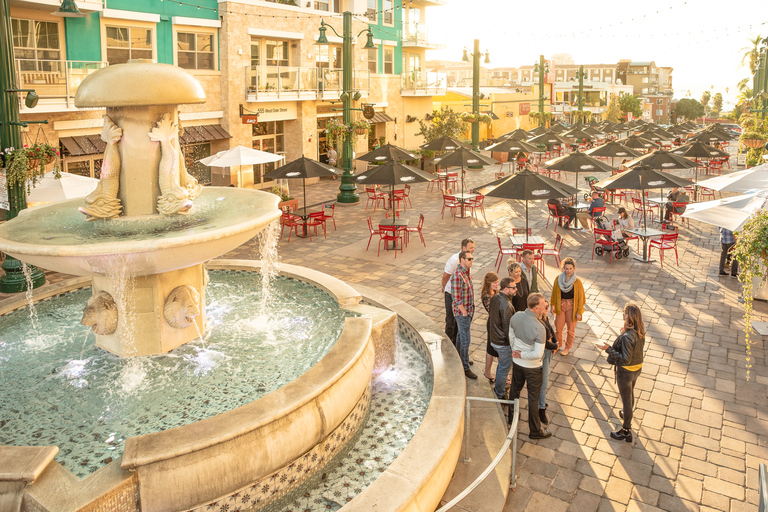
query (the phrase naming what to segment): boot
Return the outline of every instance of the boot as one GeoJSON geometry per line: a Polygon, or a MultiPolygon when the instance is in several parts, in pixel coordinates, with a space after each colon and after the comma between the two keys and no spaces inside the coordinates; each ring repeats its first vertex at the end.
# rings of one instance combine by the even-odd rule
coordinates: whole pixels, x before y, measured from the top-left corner
{"type": "Polygon", "coordinates": [[[617,440],[623,440],[629,443],[631,443],[633,439],[631,430],[623,428],[615,432],[611,432],[610,435],[611,438],[617,440]]]}
{"type": "Polygon", "coordinates": [[[539,414],[540,420],[542,424],[547,424],[549,423],[548,418],[546,413],[546,409],[539,409],[539,414]]]}

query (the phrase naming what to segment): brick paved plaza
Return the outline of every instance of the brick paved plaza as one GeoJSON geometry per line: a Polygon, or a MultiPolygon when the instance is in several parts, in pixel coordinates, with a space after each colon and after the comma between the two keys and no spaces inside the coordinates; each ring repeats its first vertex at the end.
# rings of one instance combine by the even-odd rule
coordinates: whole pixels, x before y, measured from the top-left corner
{"type": "MultiPolygon", "coordinates": [[[[566,236],[562,254],[573,257],[586,290],[588,311],[578,325],[575,347],[568,356],[554,355],[548,396],[551,438],[529,443],[526,420],[520,423],[517,491],[510,491],[505,510],[588,511],[599,510],[656,511],[757,510],[758,463],[768,460],[768,398],[763,337],[753,337],[751,380],[746,381],[745,348],[738,280],[717,275],[720,245],[715,226],[693,222],[680,230],[680,266],[667,254],[663,270],[658,263],[644,264],[629,258],[609,263],[607,256],[591,260],[592,234],[557,230],[566,236]],[[641,305],[648,335],[635,422],[636,441],[632,444],[608,440],[608,433],[619,428],[620,403],[611,368],[592,343],[602,340],[612,342],[614,338],[604,322],[619,330],[623,305],[630,300],[641,305]]],[[[426,314],[442,329],[444,310],[440,279],[446,259],[459,250],[460,239],[470,236],[477,242],[473,272],[478,308],[472,330],[471,356],[483,387],[488,385],[481,375],[485,357],[485,313],[478,300],[482,276],[491,269],[499,249],[493,232],[506,233],[525,226],[524,204],[486,199],[487,220],[441,218],[441,192],[416,184],[411,195],[413,206],[404,214],[414,226],[420,213],[425,214],[425,249],[415,235],[403,254],[384,253],[378,258],[376,237],[367,252],[367,215],[377,223],[384,211],[366,211],[364,193],[360,206],[336,206],[336,232],[331,225],[326,238],[280,240],[279,251],[283,262],[310,267],[353,283],[361,283],[399,298],[426,314]]],[[[551,224],[547,230],[544,205],[530,203],[530,226],[551,245],[556,237],[551,224]]],[[[339,181],[324,181],[308,188],[309,204],[335,197],[339,181]]],[[[466,172],[468,189],[493,180],[495,167],[466,172]]],[[[255,240],[224,256],[228,258],[259,258],[255,240]]],[[[755,302],[757,320],[768,320],[768,305],[755,302]]],[[[553,260],[547,261],[546,278],[551,282],[558,273],[553,260]]],[[[609,218],[616,218],[616,206],[608,206],[609,218]]],[[[49,281],[63,278],[59,274],[49,274],[49,281]]]]}

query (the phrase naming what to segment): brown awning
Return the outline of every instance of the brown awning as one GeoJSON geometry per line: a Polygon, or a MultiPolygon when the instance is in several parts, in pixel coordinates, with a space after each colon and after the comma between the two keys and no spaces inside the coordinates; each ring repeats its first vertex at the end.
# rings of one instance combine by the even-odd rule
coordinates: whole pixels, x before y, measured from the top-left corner
{"type": "Polygon", "coordinates": [[[387,114],[383,112],[378,112],[374,114],[373,118],[370,119],[370,124],[391,122],[395,120],[387,114]]]}
{"type": "MultiPolygon", "coordinates": [[[[107,145],[102,141],[100,135],[86,135],[88,136],[66,137],[61,138],[60,141],[68,153],[73,156],[97,154],[103,153],[107,145]]],[[[189,126],[184,128],[184,132],[180,139],[181,145],[208,142],[208,141],[231,138],[231,135],[219,125],[206,125],[204,126],[189,126]]]]}

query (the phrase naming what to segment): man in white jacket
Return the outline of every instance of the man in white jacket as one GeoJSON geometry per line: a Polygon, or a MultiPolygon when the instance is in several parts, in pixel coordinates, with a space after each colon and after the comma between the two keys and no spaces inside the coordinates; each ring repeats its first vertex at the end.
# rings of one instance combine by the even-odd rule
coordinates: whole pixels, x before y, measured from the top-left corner
{"type": "Polygon", "coordinates": [[[523,388],[527,383],[529,435],[530,439],[542,439],[551,437],[552,433],[542,427],[538,411],[538,401],[543,380],[542,364],[546,339],[546,331],[539,318],[547,306],[542,293],[533,293],[528,296],[526,311],[514,313],[510,323],[510,341],[512,341],[513,375],[510,396],[511,400],[518,399],[523,388]]]}

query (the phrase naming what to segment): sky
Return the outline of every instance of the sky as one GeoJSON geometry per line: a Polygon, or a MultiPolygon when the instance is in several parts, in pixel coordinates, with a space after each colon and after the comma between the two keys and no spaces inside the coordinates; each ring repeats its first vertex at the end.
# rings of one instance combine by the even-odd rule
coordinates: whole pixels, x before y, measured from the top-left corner
{"type": "Polygon", "coordinates": [[[548,58],[557,53],[571,54],[575,64],[615,64],[622,58],[637,61],[653,61],[659,66],[672,66],[674,98],[683,99],[690,89],[692,98],[700,100],[704,91],[724,94],[724,110],[732,109],[738,94],[737,82],[750,75],[748,67],[741,67],[742,49],[750,45],[749,40],[759,35],[768,37],[768,11],[763,0],[732,0],[728,2],[714,2],[707,0],[645,0],[636,4],[620,0],[593,0],[582,3],[561,0],[520,2],[511,0],[447,0],[444,6],[427,7],[426,20],[430,37],[434,36],[447,48],[427,52],[426,59],[460,60],[464,46],[471,50],[475,39],[479,39],[481,51],[489,50],[491,63],[485,67],[521,66],[537,62],[541,54],[548,58]]]}

